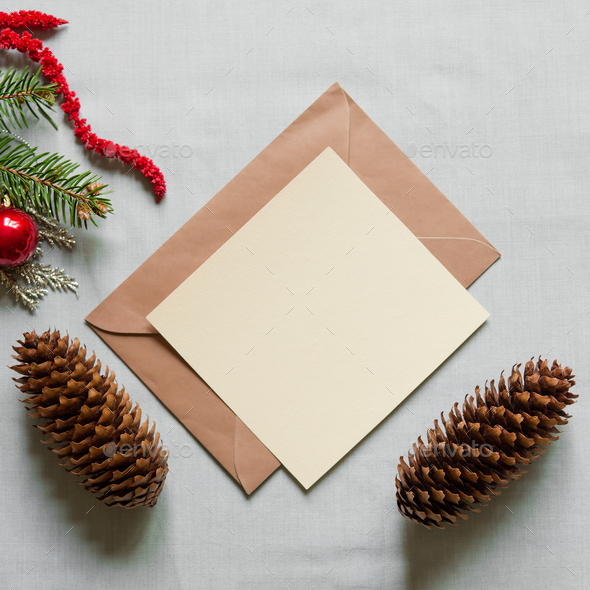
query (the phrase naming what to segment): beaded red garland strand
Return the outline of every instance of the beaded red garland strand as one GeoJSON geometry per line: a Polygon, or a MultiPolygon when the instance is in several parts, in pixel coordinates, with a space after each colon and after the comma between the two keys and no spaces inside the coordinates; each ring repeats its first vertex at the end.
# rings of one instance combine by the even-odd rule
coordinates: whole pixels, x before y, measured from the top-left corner
{"type": "Polygon", "coordinates": [[[88,149],[106,157],[115,157],[139,170],[151,183],[158,203],[162,199],[166,191],[166,185],[163,174],[150,158],[142,155],[136,150],[98,137],[92,130],[86,119],[80,117],[80,102],[75,92],[71,90],[63,73],[64,66],[59,62],[49,48],[45,47],[42,42],[26,31],[20,34],[11,29],[20,28],[47,30],[67,23],[67,21],[36,11],[22,11],[7,13],[0,12],[0,48],[16,50],[27,55],[33,62],[40,63],[44,75],[57,85],[57,93],[62,95],[63,101],[61,108],[74,124],[75,134],[88,149]]]}
{"type": "Polygon", "coordinates": [[[64,24],[68,24],[68,21],[54,17],[38,11],[28,11],[23,10],[7,13],[0,13],[0,28],[26,28],[42,30],[47,30],[64,24]]]}

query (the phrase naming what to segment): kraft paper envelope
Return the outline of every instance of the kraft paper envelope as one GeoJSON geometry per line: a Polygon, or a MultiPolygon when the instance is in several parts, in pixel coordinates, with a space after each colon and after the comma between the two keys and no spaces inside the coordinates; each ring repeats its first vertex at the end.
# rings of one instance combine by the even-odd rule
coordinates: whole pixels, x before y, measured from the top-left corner
{"type": "Polygon", "coordinates": [[[280,465],[275,458],[173,350],[146,319],[146,315],[176,288],[329,145],[360,178],[403,222],[466,288],[500,256],[497,251],[338,85],[334,84],[164,244],[86,318],[88,323],[243,487],[250,494],[280,465]]]}
{"type": "Polygon", "coordinates": [[[307,490],[373,429],[477,329],[489,314],[379,199],[360,180],[331,148],[327,148],[154,310],[146,317],[154,326],[307,490]],[[198,334],[199,338],[187,338],[185,334],[198,334]]]}

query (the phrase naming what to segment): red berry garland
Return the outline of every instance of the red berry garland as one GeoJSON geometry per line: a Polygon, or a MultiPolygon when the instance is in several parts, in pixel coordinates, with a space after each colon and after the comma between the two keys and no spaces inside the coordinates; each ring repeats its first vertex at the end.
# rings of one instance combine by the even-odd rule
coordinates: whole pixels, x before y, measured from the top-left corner
{"type": "Polygon", "coordinates": [[[166,186],[163,174],[150,158],[143,156],[136,150],[98,137],[92,130],[86,119],[80,118],[80,102],[75,92],[70,89],[67,81],[62,73],[64,68],[57,60],[49,48],[43,46],[42,42],[26,31],[21,34],[16,33],[12,28],[21,28],[45,30],[67,23],[67,21],[36,11],[22,11],[9,13],[0,12],[0,27],[4,27],[0,33],[0,48],[17,50],[25,54],[34,62],[41,64],[43,74],[57,85],[57,93],[63,96],[62,110],[69,115],[69,119],[74,122],[75,134],[88,149],[107,157],[116,157],[127,164],[133,164],[151,183],[158,203],[162,199],[166,191],[166,186]]]}
{"type": "Polygon", "coordinates": [[[42,30],[47,30],[64,24],[68,24],[68,21],[51,16],[38,11],[28,11],[22,10],[17,12],[5,13],[0,13],[0,28],[26,28],[42,30]]]}

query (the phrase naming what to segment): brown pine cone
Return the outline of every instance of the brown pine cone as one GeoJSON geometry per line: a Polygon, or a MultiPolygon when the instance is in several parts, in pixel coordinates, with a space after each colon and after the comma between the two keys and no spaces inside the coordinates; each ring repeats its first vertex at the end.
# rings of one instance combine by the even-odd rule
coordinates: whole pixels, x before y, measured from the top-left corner
{"type": "Polygon", "coordinates": [[[20,346],[13,347],[17,354],[14,358],[21,364],[10,368],[24,376],[15,380],[26,397],[24,401],[31,417],[44,420],[44,424],[36,425],[47,438],[43,442],[60,457],[60,464],[79,478],[79,483],[108,505],[129,508],[155,505],[164,484],[167,472],[167,453],[161,446],[159,433],[155,433],[155,423],[148,432],[149,418],[141,425],[141,411],[137,405],[133,406],[124,388],[119,390],[113,373],[107,367],[105,375],[101,375],[101,364],[94,356],[86,359],[86,348],[81,348],[77,337],[70,345],[69,336],[61,337],[58,331],[44,333],[40,336],[33,332],[24,334],[24,341],[19,341],[20,346]]]}
{"type": "Polygon", "coordinates": [[[519,365],[513,367],[507,388],[502,374],[496,391],[493,379],[482,397],[478,386],[475,390],[476,396],[466,396],[461,413],[457,402],[447,420],[441,415],[442,429],[437,419],[427,435],[428,445],[419,437],[408,457],[408,464],[401,456],[396,481],[398,507],[402,515],[427,527],[443,528],[446,523],[456,524],[457,518],[467,519],[469,511],[480,511],[478,506],[487,504],[493,495],[498,495],[511,480],[519,478],[525,471],[518,466],[528,465],[546,451],[543,447],[558,438],[559,431],[555,426],[566,424],[571,416],[564,411],[565,407],[574,403],[578,395],[569,392],[575,382],[570,367],[563,369],[555,360],[550,370],[547,360],[526,363],[523,380],[519,365]]]}

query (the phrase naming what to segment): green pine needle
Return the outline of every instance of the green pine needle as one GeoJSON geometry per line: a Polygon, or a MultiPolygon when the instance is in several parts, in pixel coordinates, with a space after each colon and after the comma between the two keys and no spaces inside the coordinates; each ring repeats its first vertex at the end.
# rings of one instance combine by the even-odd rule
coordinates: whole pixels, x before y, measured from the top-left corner
{"type": "Polygon", "coordinates": [[[40,115],[44,118],[57,130],[57,126],[48,112],[53,112],[52,106],[55,101],[57,84],[44,84],[39,78],[39,70],[33,74],[28,70],[19,71],[11,68],[4,73],[0,73],[0,124],[5,130],[9,126],[21,128],[28,127],[26,114],[31,114],[38,120],[40,115]]]}
{"type": "Polygon", "coordinates": [[[100,176],[94,175],[90,172],[75,173],[79,166],[60,155],[47,153],[37,155],[37,149],[15,142],[12,137],[1,137],[0,142],[0,201],[4,196],[16,207],[25,210],[30,207],[43,214],[49,214],[58,220],[65,220],[69,217],[69,224],[87,227],[87,219],[96,225],[95,217],[105,217],[107,213],[112,213],[112,206],[110,200],[105,198],[105,185],[99,183],[100,176]]]}

